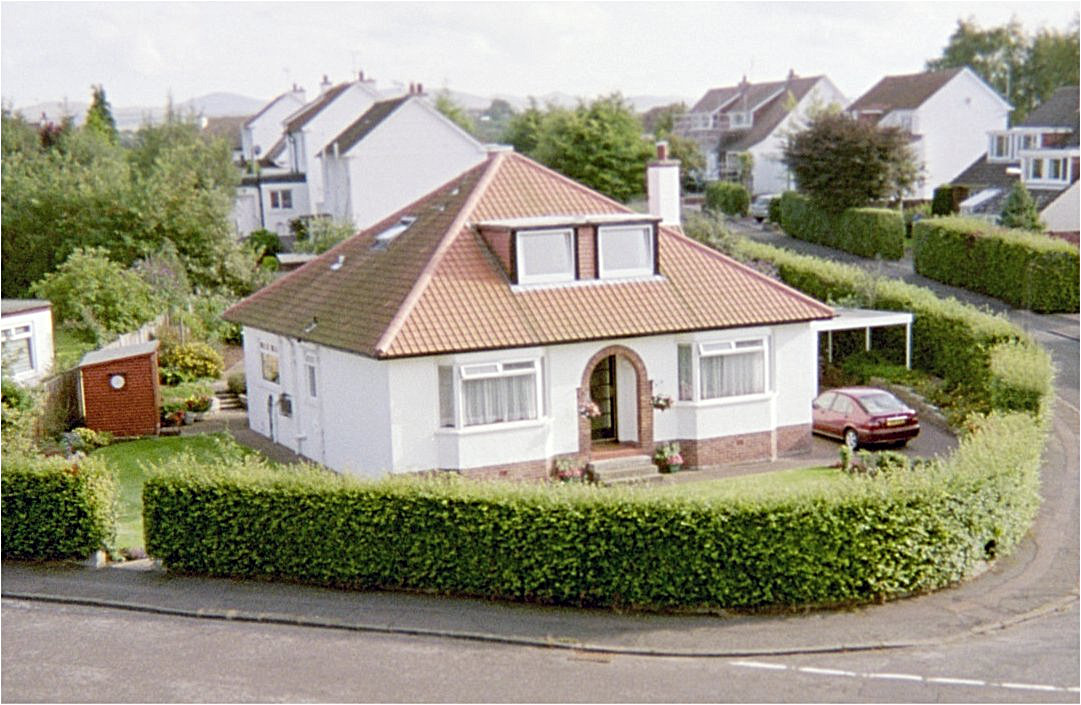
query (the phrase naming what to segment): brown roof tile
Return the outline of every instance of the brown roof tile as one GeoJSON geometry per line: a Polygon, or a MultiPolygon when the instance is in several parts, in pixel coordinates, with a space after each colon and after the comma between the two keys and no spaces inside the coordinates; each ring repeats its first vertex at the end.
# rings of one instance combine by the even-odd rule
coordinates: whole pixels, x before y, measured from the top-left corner
{"type": "Polygon", "coordinates": [[[917,108],[964,69],[958,68],[939,71],[884,77],[864,94],[855,100],[847,109],[851,112],[870,110],[888,112],[894,110],[911,110],[917,108]]]}
{"type": "Polygon", "coordinates": [[[302,128],[342,93],[353,84],[345,82],[327,89],[324,93],[294,114],[286,125],[284,132],[289,133],[302,128]]]}
{"type": "Polygon", "coordinates": [[[665,227],[659,232],[660,279],[544,287],[512,287],[502,268],[471,225],[482,221],[539,216],[631,213],[629,209],[520,155],[505,152],[490,155],[489,160],[226,311],[227,320],[375,357],[403,357],[459,351],[516,347],[695,330],[802,321],[832,316],[830,308],[665,227]],[[374,237],[405,215],[414,215],[419,219],[381,251],[372,249],[374,237]],[[345,258],[339,271],[330,267],[341,255],[345,258]]]}

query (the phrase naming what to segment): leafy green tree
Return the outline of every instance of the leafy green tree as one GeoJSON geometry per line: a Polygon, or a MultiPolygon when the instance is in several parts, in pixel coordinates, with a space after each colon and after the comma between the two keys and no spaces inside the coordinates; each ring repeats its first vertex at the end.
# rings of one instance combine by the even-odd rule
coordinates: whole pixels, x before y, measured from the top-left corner
{"type": "Polygon", "coordinates": [[[658,136],[671,134],[674,130],[676,121],[688,111],[685,103],[681,102],[654,107],[641,114],[642,127],[644,132],[658,136]]]}
{"type": "Polygon", "coordinates": [[[675,125],[679,117],[685,114],[687,109],[685,104],[681,102],[652,108],[640,116],[644,132],[653,135],[654,139],[667,141],[669,146],[669,157],[681,161],[681,184],[684,191],[702,192],[704,185],[705,156],[696,141],[683,137],[675,133],[675,125]]]}
{"type": "Polygon", "coordinates": [[[848,208],[865,206],[872,202],[901,197],[921,182],[921,169],[903,131],[897,128],[884,128],[862,122],[842,113],[824,111],[811,115],[805,129],[791,133],[787,136],[782,160],[790,170],[800,190],[818,206],[829,212],[838,213],[848,208]]]}
{"type": "Polygon", "coordinates": [[[32,294],[52,301],[54,313],[61,323],[96,343],[105,342],[116,334],[133,330],[154,318],[164,308],[151,287],[134,272],[109,259],[108,252],[100,248],[80,249],[75,250],[55,272],[50,273],[31,287],[32,294]]]}
{"type": "Polygon", "coordinates": [[[445,116],[468,133],[473,134],[476,132],[476,126],[472,118],[463,106],[454,101],[450,94],[449,90],[443,88],[436,96],[434,107],[445,116]]]}
{"type": "Polygon", "coordinates": [[[1003,209],[999,219],[1000,224],[1006,227],[1015,228],[1039,232],[1043,231],[1044,225],[1040,219],[1035,203],[1023,182],[1017,180],[1014,184],[1003,205],[1003,209]]]}
{"type": "Polygon", "coordinates": [[[502,141],[513,146],[516,151],[522,154],[532,156],[537,148],[544,118],[546,113],[539,109],[535,99],[531,97],[529,107],[524,111],[516,114],[511,117],[501,138],[502,141]]]}
{"type": "Polygon", "coordinates": [[[87,113],[85,124],[87,129],[98,133],[105,137],[108,141],[114,144],[118,142],[118,133],[114,117],[111,112],[111,107],[106,97],[103,86],[99,84],[92,87],[93,92],[92,101],[87,113]]]}
{"type": "Polygon", "coordinates": [[[307,237],[303,239],[298,239],[294,244],[294,250],[301,253],[322,254],[344,240],[356,233],[356,229],[351,222],[336,220],[324,217],[310,219],[308,226],[307,237]]]}
{"type": "Polygon", "coordinates": [[[645,168],[654,150],[642,135],[640,123],[632,110],[618,93],[595,99],[590,104],[580,103],[575,110],[549,110],[543,121],[535,155],[544,164],[617,200],[625,201],[643,193],[645,168]]]}
{"type": "Polygon", "coordinates": [[[489,106],[479,117],[475,123],[475,137],[484,142],[498,142],[507,130],[510,122],[516,114],[512,106],[506,100],[496,98],[492,100],[489,106]]]}
{"type": "Polygon", "coordinates": [[[27,121],[21,114],[13,113],[5,108],[0,115],[0,148],[6,168],[6,161],[9,156],[21,153],[34,153],[39,146],[38,129],[27,121]]]}
{"type": "Polygon", "coordinates": [[[940,57],[926,61],[928,71],[969,66],[1013,105],[1012,121],[1021,121],[1037,105],[1048,98],[1057,87],[1078,84],[1078,21],[1076,17],[1065,32],[1042,29],[1033,36],[1026,34],[1017,18],[1001,26],[983,29],[972,19],[959,21],[940,57]]]}

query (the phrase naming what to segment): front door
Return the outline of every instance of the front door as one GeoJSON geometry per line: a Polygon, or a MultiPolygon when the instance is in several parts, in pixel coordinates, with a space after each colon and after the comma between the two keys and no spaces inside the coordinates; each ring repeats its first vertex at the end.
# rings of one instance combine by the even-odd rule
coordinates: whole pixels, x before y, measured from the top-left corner
{"type": "Polygon", "coordinates": [[[617,436],[616,381],[616,357],[612,355],[598,362],[591,374],[590,381],[590,394],[593,401],[600,409],[600,415],[591,419],[591,439],[595,441],[600,440],[615,440],[617,436]]]}

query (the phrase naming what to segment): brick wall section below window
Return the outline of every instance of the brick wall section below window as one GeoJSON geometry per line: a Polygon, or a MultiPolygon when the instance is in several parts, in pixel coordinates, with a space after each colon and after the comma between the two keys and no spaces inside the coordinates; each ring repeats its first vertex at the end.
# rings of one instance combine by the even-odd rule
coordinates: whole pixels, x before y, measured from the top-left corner
{"type": "Polygon", "coordinates": [[[810,425],[795,425],[768,431],[703,439],[679,440],[681,451],[687,466],[692,467],[723,466],[771,459],[773,444],[776,443],[777,456],[795,455],[810,452],[812,439],[810,425]]]}
{"type": "Polygon", "coordinates": [[[81,369],[86,426],[96,431],[108,431],[118,436],[131,436],[154,435],[159,432],[160,396],[157,355],[154,353],[86,366],[81,369]],[[115,374],[124,374],[126,383],[122,389],[116,390],[110,386],[110,377],[115,374]]]}
{"type": "Polygon", "coordinates": [[[589,280],[596,279],[596,228],[591,226],[582,226],[577,229],[578,273],[578,280],[589,280]]]}
{"type": "Polygon", "coordinates": [[[469,479],[482,480],[505,480],[529,482],[541,482],[549,479],[550,462],[546,460],[538,460],[506,465],[487,466],[478,468],[466,469],[459,471],[462,476],[469,479]]]}

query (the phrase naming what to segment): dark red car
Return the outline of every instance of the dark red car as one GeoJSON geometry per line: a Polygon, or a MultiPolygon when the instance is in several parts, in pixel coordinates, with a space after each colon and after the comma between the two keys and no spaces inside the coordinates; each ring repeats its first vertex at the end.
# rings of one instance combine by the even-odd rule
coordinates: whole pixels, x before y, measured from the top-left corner
{"type": "Polygon", "coordinates": [[[902,446],[919,433],[920,428],[917,413],[887,391],[870,387],[846,387],[823,392],[813,402],[813,432],[839,439],[854,450],[859,446],[881,444],[897,444],[902,446]]]}

